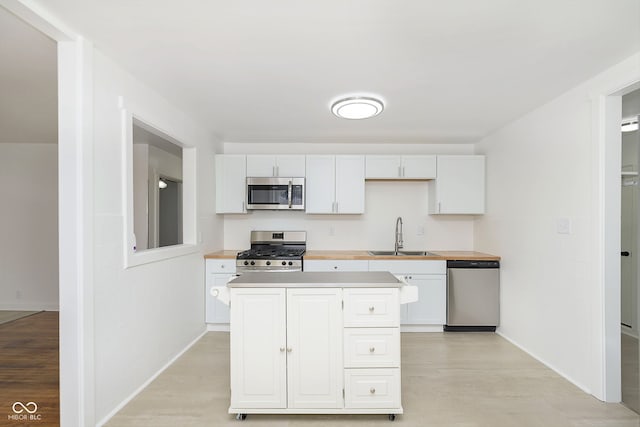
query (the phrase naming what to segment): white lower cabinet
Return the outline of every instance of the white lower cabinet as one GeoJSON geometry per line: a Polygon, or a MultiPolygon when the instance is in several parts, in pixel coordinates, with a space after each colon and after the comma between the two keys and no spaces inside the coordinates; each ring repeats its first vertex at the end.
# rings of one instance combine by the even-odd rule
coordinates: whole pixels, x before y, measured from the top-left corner
{"type": "Polygon", "coordinates": [[[231,322],[230,326],[231,362],[231,400],[230,413],[358,413],[401,414],[399,310],[391,305],[399,306],[399,291],[395,288],[231,288],[231,322]]]}
{"type": "Polygon", "coordinates": [[[401,313],[401,323],[408,325],[442,325],[446,323],[446,275],[438,275],[406,274],[404,279],[408,284],[417,286],[420,297],[416,302],[403,305],[401,313]]]}
{"type": "Polygon", "coordinates": [[[231,277],[235,277],[235,259],[207,259],[205,263],[205,273],[206,277],[205,284],[205,322],[209,324],[222,324],[226,326],[229,322],[229,307],[221,302],[211,294],[212,287],[224,287],[231,277]]]}

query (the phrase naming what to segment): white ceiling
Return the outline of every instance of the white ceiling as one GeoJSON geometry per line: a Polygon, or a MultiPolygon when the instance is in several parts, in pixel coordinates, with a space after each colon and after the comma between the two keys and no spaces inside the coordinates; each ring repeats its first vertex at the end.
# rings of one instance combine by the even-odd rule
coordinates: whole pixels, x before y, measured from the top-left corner
{"type": "Polygon", "coordinates": [[[57,143],[57,67],[55,42],[0,7],[0,143],[57,143]]]}
{"type": "Polygon", "coordinates": [[[333,0],[313,1],[287,0],[135,0],[35,0],[95,43],[97,47],[227,141],[339,142],[344,141],[383,142],[474,142],[483,136],[640,50],[640,0],[333,0]],[[386,109],[378,118],[349,122],[332,116],[328,106],[337,96],[360,93],[380,95],[386,102],[386,109]]]}

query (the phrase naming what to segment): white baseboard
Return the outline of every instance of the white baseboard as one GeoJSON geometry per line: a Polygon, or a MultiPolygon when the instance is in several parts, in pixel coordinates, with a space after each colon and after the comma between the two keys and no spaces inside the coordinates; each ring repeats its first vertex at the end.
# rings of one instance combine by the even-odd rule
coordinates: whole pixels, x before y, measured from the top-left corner
{"type": "Polygon", "coordinates": [[[0,310],[11,311],[59,311],[59,303],[41,302],[12,302],[10,303],[4,303],[0,304],[0,310]]]}
{"type": "Polygon", "coordinates": [[[438,332],[443,333],[443,325],[400,325],[400,329],[402,333],[426,332],[431,333],[438,332]]]}
{"type": "Polygon", "coordinates": [[[207,330],[205,330],[193,340],[182,350],[163,366],[145,382],[136,390],[119,404],[108,414],[96,424],[97,427],[101,427],[105,424],[132,400],[179,358],[187,351],[207,333],[207,330]]]}
{"type": "Polygon", "coordinates": [[[626,335],[631,336],[635,338],[639,338],[638,331],[628,327],[624,325],[621,325],[621,332],[626,335]]]}
{"type": "Polygon", "coordinates": [[[222,332],[228,332],[230,331],[230,327],[228,323],[226,324],[207,324],[207,331],[222,332]]]}
{"type": "Polygon", "coordinates": [[[520,344],[516,341],[502,333],[503,332],[498,329],[497,328],[496,333],[541,363],[586,393],[595,397],[590,389],[581,383],[575,380],[550,363],[545,360],[534,353],[530,351],[524,346],[520,344]]]}

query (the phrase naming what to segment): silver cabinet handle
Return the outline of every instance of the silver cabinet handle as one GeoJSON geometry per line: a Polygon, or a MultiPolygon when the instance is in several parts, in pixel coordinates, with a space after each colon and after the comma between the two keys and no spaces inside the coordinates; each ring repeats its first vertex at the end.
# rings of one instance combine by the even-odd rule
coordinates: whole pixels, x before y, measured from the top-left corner
{"type": "Polygon", "coordinates": [[[372,312],[376,309],[375,308],[374,306],[370,306],[369,309],[370,312],[372,312]]]}
{"type": "Polygon", "coordinates": [[[338,266],[335,266],[333,267],[335,271],[336,270],[338,269],[338,266]]]}
{"type": "Polygon", "coordinates": [[[376,391],[375,388],[371,387],[373,388],[370,388],[370,392],[371,394],[375,394],[376,391]]]}
{"type": "Polygon", "coordinates": [[[405,177],[405,168],[403,165],[402,170],[402,176],[405,177]]]}
{"type": "Polygon", "coordinates": [[[289,352],[292,352],[292,348],[291,347],[287,347],[286,351],[287,349],[287,352],[291,353],[289,352]]]}
{"type": "Polygon", "coordinates": [[[285,351],[285,347],[280,347],[280,352],[284,352],[285,351]]]}
{"type": "Polygon", "coordinates": [[[369,349],[370,353],[376,352],[375,351],[375,347],[370,347],[369,349]]]}

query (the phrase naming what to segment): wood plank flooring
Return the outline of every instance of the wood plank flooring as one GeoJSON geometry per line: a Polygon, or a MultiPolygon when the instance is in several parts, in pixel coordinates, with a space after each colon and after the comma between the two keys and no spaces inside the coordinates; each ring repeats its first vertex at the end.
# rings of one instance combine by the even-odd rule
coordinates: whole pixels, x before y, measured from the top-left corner
{"type": "Polygon", "coordinates": [[[246,421],[240,422],[227,412],[229,404],[229,334],[220,332],[209,332],[107,423],[107,427],[246,426],[308,427],[313,426],[371,426],[502,427],[640,427],[640,416],[621,404],[606,404],[585,393],[498,335],[491,333],[402,333],[402,401],[405,412],[392,423],[383,415],[249,415],[246,421]]]}
{"type": "Polygon", "coordinates": [[[59,319],[58,312],[42,312],[6,323],[0,325],[0,426],[59,426],[59,420],[59,319]],[[37,406],[37,411],[31,414],[18,405],[16,409],[21,414],[16,414],[12,408],[15,402],[21,402],[31,411],[36,408],[28,402],[34,402],[37,406]]]}

